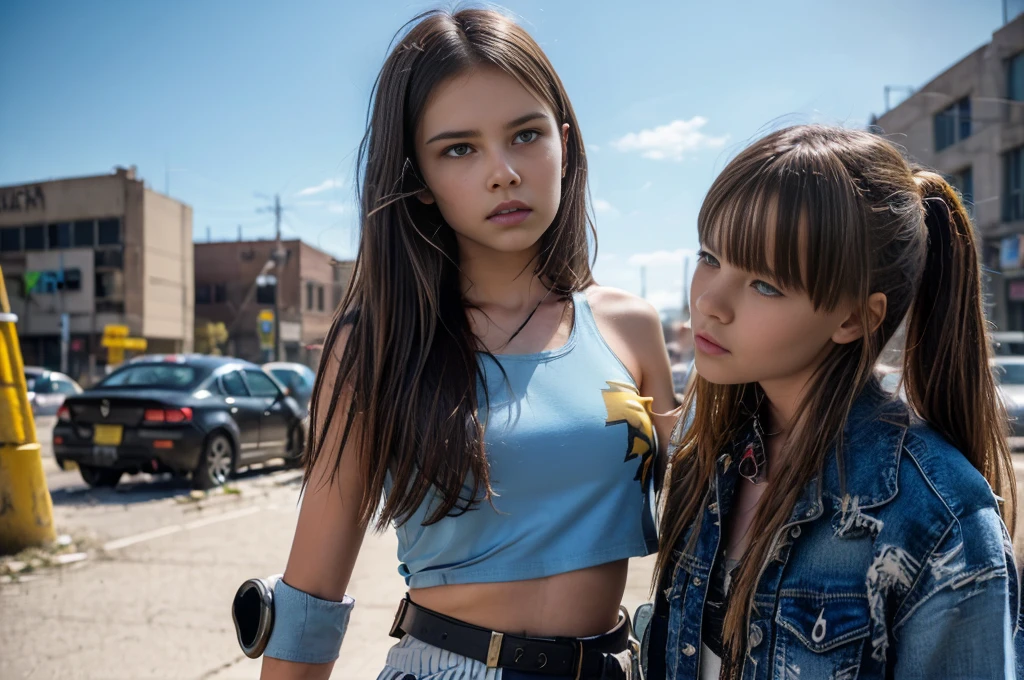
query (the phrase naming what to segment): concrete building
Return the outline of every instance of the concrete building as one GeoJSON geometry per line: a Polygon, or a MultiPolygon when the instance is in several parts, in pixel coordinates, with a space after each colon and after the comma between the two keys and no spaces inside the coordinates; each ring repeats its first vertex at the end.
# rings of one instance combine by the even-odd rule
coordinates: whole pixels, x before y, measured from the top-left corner
{"type": "Polygon", "coordinates": [[[992,39],[874,121],[881,134],[904,147],[913,158],[945,175],[964,194],[982,238],[982,262],[989,272],[988,283],[989,316],[1000,331],[1024,331],[1024,14],[994,32],[992,39]]]}
{"type": "MultiPolygon", "coordinates": [[[[275,248],[275,240],[196,243],[194,247],[196,285],[195,290],[196,327],[201,329],[208,323],[224,322],[229,338],[225,353],[257,362],[267,361],[270,352],[261,348],[258,330],[258,317],[261,311],[273,309],[273,291],[271,287],[257,285],[261,273],[272,274],[274,270],[265,268],[275,248]]],[[[354,263],[338,260],[329,254],[298,240],[282,241],[285,259],[278,276],[280,283],[280,330],[283,360],[303,363],[315,369],[319,361],[321,346],[348,284],[354,263]]]]}
{"type": "Polygon", "coordinates": [[[192,208],[178,201],[148,189],[132,169],[117,168],[113,174],[0,187],[0,263],[13,310],[19,317],[18,329],[25,364],[61,367],[61,314],[67,313],[69,325],[68,373],[81,378],[106,363],[106,351],[99,343],[106,325],[125,325],[132,336],[146,338],[149,352],[191,351],[193,339],[193,305],[192,208]]]}

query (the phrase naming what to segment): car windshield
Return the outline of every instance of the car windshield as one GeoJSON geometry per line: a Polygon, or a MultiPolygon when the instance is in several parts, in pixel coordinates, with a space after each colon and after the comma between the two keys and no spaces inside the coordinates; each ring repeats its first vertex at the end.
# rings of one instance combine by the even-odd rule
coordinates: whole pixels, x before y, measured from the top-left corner
{"type": "Polygon", "coordinates": [[[306,370],[287,368],[272,368],[270,371],[276,379],[284,385],[293,389],[311,385],[315,377],[308,368],[302,367],[306,370]]]}
{"type": "Polygon", "coordinates": [[[114,387],[147,387],[176,390],[187,390],[196,385],[203,376],[190,366],[172,363],[161,363],[159,364],[140,364],[127,366],[115,372],[99,383],[97,387],[109,388],[114,387]]]}
{"type": "Polygon", "coordinates": [[[35,390],[37,380],[39,376],[35,374],[25,374],[25,379],[27,387],[27,391],[31,392],[35,390]]]}
{"type": "Polygon", "coordinates": [[[1024,363],[997,363],[994,367],[994,375],[997,383],[1008,385],[1024,385],[1024,363]]]}

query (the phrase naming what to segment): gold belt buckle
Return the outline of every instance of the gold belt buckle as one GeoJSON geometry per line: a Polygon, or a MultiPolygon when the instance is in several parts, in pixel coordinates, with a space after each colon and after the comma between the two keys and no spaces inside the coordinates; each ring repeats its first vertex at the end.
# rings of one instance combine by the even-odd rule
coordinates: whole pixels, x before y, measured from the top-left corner
{"type": "Polygon", "coordinates": [[[503,633],[496,632],[492,631],[488,649],[486,664],[487,668],[497,668],[498,666],[503,640],[503,633]]]}

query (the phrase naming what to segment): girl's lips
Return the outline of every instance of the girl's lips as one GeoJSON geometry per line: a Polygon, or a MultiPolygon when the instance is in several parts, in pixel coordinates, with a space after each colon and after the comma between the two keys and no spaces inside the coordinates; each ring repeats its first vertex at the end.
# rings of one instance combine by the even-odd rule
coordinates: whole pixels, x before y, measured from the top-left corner
{"type": "Polygon", "coordinates": [[[705,354],[717,356],[728,354],[730,352],[719,345],[706,336],[698,333],[694,337],[695,348],[705,354]]]}
{"type": "Polygon", "coordinates": [[[532,214],[532,210],[523,208],[519,208],[510,213],[498,214],[493,215],[487,218],[489,222],[503,226],[515,226],[522,223],[532,214]]]}

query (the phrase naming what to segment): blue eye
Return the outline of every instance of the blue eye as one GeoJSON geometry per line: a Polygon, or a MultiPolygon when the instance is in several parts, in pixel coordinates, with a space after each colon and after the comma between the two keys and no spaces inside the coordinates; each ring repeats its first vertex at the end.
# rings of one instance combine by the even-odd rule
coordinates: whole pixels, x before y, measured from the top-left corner
{"type": "Polygon", "coordinates": [[[778,290],[778,289],[763,281],[757,280],[750,285],[760,294],[766,297],[779,297],[783,296],[782,292],[778,290]]]}
{"type": "Polygon", "coordinates": [[[696,255],[698,262],[702,262],[709,266],[716,267],[720,266],[720,264],[716,257],[705,251],[701,250],[696,255]]]}
{"type": "Polygon", "coordinates": [[[451,157],[462,157],[466,155],[471,151],[471,147],[467,144],[458,144],[450,147],[445,150],[444,155],[451,157]]]}
{"type": "Polygon", "coordinates": [[[539,132],[535,130],[525,130],[516,134],[515,138],[514,138],[516,142],[525,144],[536,140],[539,136],[539,132]],[[529,137],[524,140],[524,136],[529,137]]]}

